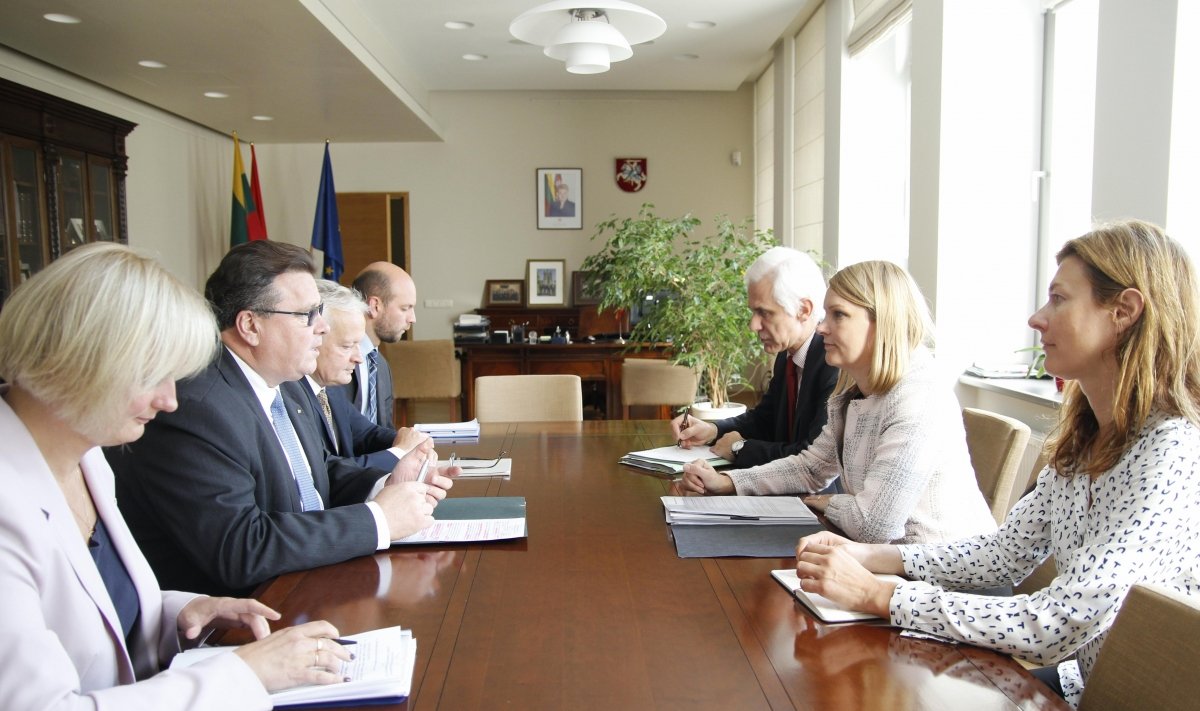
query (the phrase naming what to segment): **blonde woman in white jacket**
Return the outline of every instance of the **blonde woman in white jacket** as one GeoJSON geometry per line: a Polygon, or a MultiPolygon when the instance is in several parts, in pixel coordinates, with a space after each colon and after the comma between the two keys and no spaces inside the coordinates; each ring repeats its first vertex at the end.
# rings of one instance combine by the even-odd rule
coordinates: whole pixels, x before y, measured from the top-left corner
{"type": "Polygon", "coordinates": [[[216,353],[217,331],[205,301],[150,260],[116,244],[100,243],[78,248],[17,288],[0,315],[0,420],[0,591],[0,696],[7,711],[60,709],[233,710],[272,708],[267,692],[307,683],[333,683],[343,680],[333,672],[351,655],[332,640],[339,632],[327,622],[313,622],[271,633],[267,621],[280,615],[257,601],[163,592],[127,528],[115,502],[113,474],[98,447],[133,442],[157,412],[175,409],[175,380],[201,369],[216,353]],[[213,626],[246,626],[259,640],[181,671],[162,671],[175,652],[213,626]]]}
{"type": "Polygon", "coordinates": [[[756,495],[820,492],[840,476],[845,493],[806,497],[806,504],[820,511],[852,540],[875,543],[907,543],[944,541],[995,530],[995,524],[976,482],[966,446],[960,407],[948,383],[939,379],[929,346],[933,327],[923,297],[909,275],[891,262],[871,261],[845,267],[831,278],[825,301],[825,318],[816,331],[823,336],[827,362],[842,371],[829,405],[828,424],[805,452],[756,467],[719,473],[701,460],[684,466],[684,488],[697,493],[756,495]]]}

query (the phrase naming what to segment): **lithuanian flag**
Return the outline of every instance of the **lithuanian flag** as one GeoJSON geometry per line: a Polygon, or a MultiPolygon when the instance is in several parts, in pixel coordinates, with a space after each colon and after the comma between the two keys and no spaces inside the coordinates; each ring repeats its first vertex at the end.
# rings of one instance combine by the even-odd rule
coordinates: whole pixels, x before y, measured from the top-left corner
{"type": "Polygon", "coordinates": [[[236,132],[233,135],[234,147],[233,182],[230,247],[249,241],[250,237],[249,220],[258,218],[252,216],[257,211],[250,185],[245,173],[241,156],[240,147],[236,132]]]}

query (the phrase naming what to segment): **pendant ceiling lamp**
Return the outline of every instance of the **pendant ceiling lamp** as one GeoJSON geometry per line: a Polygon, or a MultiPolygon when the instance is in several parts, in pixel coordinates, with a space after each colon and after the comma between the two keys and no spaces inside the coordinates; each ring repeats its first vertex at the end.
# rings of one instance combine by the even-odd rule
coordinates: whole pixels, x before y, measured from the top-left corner
{"type": "Polygon", "coordinates": [[[656,14],[634,4],[617,0],[556,0],[531,9],[517,17],[510,25],[510,33],[516,38],[529,43],[543,46],[546,56],[565,62],[568,72],[576,74],[594,74],[608,71],[612,62],[625,60],[632,56],[631,45],[647,42],[661,36],[667,24],[656,14]]]}

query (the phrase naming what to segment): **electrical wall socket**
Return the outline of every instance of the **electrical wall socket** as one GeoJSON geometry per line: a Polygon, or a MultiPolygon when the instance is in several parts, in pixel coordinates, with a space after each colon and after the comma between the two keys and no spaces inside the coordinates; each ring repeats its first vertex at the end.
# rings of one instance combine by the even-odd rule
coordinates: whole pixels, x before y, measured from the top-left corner
{"type": "Polygon", "coordinates": [[[453,299],[424,299],[424,306],[427,308],[452,308],[454,304],[453,299]]]}

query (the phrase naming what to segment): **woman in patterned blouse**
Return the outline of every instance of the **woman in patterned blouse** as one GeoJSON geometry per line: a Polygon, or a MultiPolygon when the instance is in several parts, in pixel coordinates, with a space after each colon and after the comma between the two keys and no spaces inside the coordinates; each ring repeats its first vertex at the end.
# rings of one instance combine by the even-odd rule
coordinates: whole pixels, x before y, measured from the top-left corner
{"type": "Polygon", "coordinates": [[[1200,552],[1194,533],[1200,529],[1200,339],[1196,274],[1186,252],[1157,227],[1137,220],[1106,225],[1067,243],[1057,255],[1059,269],[1049,289],[1049,302],[1031,317],[1030,325],[1041,334],[1047,370],[1067,380],[1059,423],[1046,445],[1050,464],[1039,474],[1035,489],[1016,505],[997,532],[942,545],[864,545],[824,532],[799,541],[797,571],[804,587],[852,608],[876,613],[895,624],[990,648],[1048,665],[1075,654],[1077,661],[1059,663],[1057,678],[1067,699],[1075,703],[1126,592],[1134,583],[1151,583],[1194,595],[1200,593],[1197,569],[1200,552]],[[1000,599],[951,591],[1017,584],[1053,554],[1058,574],[1045,590],[1000,599]],[[904,574],[915,582],[886,585],[869,572],[904,574]]]}
{"type": "Polygon", "coordinates": [[[685,465],[683,486],[695,493],[757,495],[821,491],[840,477],[844,494],[808,496],[804,501],[854,540],[873,543],[916,543],[953,540],[995,530],[995,523],[976,482],[966,445],[961,409],[946,377],[939,372],[928,348],[932,339],[932,323],[923,297],[910,276],[901,267],[886,261],[868,261],[845,267],[831,278],[824,302],[826,316],[816,330],[823,336],[826,362],[841,369],[838,382],[828,402],[828,423],[814,442],[803,452],[755,467],[719,473],[702,460],[685,465]]]}

